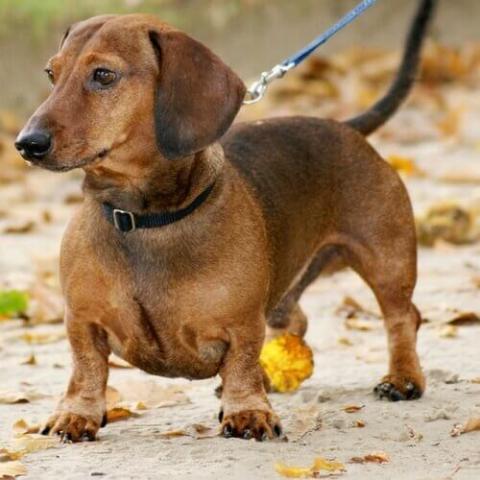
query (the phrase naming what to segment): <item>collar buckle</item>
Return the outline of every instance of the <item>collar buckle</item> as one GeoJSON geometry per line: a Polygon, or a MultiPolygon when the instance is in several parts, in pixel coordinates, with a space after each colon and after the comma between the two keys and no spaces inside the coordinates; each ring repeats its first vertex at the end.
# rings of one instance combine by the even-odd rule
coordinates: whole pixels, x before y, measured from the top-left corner
{"type": "Polygon", "coordinates": [[[136,230],[136,225],[135,216],[132,212],[119,209],[113,209],[113,222],[116,229],[124,233],[128,233],[136,230]]]}

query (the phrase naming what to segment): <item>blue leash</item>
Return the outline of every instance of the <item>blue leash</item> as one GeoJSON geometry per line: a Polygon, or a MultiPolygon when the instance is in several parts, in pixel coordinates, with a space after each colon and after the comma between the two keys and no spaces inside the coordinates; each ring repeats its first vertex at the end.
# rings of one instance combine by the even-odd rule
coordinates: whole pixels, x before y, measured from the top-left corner
{"type": "Polygon", "coordinates": [[[275,80],[283,77],[287,72],[295,67],[299,64],[315,51],[319,46],[324,44],[339,31],[345,27],[358,17],[374,4],[378,0],[364,0],[339,21],[305,47],[281,63],[274,66],[270,71],[262,73],[260,79],[251,85],[247,92],[247,97],[243,103],[246,104],[252,104],[261,100],[265,94],[268,85],[275,80]]]}

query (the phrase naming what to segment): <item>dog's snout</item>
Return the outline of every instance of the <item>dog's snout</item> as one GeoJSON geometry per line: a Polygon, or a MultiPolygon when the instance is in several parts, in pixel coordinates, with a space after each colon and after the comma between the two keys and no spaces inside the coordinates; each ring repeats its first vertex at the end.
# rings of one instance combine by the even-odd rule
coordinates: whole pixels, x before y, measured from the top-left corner
{"type": "Polygon", "coordinates": [[[20,134],[15,143],[15,146],[20,153],[25,159],[32,160],[41,160],[47,155],[51,148],[52,140],[50,133],[44,130],[39,130],[26,134],[20,134]]]}

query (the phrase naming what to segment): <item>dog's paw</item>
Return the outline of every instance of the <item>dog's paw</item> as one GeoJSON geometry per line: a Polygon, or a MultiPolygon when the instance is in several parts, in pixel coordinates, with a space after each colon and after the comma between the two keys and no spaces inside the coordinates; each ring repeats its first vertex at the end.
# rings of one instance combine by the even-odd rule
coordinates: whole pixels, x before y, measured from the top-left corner
{"type": "Polygon", "coordinates": [[[41,431],[42,435],[56,434],[60,436],[62,441],[66,443],[72,442],[91,441],[96,440],[96,435],[100,427],[106,426],[106,415],[99,421],[92,417],[87,415],[81,415],[64,411],[60,411],[51,416],[44,427],[41,431]]]}
{"type": "Polygon", "coordinates": [[[262,441],[270,439],[285,438],[283,434],[281,425],[278,416],[271,411],[253,410],[247,410],[224,416],[222,411],[219,416],[221,423],[221,432],[225,438],[235,437],[239,438],[248,439],[254,438],[258,441],[262,441]]]}
{"type": "Polygon", "coordinates": [[[424,388],[421,384],[410,379],[402,376],[387,375],[374,389],[375,395],[380,399],[386,399],[393,401],[413,400],[418,399],[422,396],[424,388]]]}

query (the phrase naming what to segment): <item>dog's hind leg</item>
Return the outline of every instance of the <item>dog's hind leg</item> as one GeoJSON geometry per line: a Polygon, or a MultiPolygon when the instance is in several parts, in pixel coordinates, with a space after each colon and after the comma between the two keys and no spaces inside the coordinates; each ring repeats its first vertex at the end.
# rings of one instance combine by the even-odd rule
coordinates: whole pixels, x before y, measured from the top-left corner
{"type": "Polygon", "coordinates": [[[400,234],[389,242],[382,241],[376,242],[373,237],[374,245],[368,245],[352,242],[345,248],[344,256],[353,269],[361,276],[372,289],[383,313],[387,332],[390,359],[389,364],[389,372],[375,388],[375,393],[381,398],[386,398],[393,401],[417,399],[421,396],[425,387],[425,381],[416,350],[417,331],[421,322],[420,314],[412,301],[412,296],[416,280],[416,263],[415,240],[412,236],[400,234]]]}
{"type": "Polygon", "coordinates": [[[345,266],[343,259],[339,253],[335,246],[327,246],[320,249],[311,261],[307,268],[300,278],[295,284],[285,295],[275,308],[270,312],[267,318],[267,329],[266,340],[270,339],[286,332],[295,334],[303,337],[306,332],[308,324],[308,319],[299,304],[299,301],[306,288],[323,273],[336,271],[345,266]]]}

